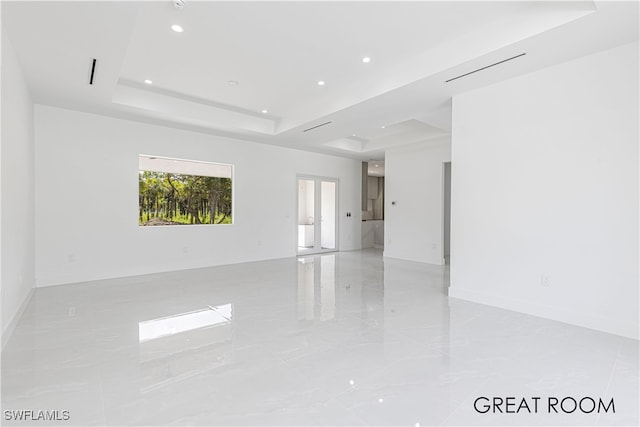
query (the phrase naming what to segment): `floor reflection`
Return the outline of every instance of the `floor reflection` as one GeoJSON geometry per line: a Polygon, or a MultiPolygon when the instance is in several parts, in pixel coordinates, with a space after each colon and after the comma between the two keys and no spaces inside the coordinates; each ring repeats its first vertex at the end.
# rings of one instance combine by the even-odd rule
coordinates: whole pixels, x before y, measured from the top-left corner
{"type": "Polygon", "coordinates": [[[334,319],[338,313],[348,313],[356,307],[360,309],[352,314],[359,317],[363,323],[375,325],[382,325],[384,321],[385,281],[384,271],[377,266],[369,268],[365,265],[355,265],[351,262],[343,267],[350,272],[355,266],[362,274],[354,275],[345,274],[340,268],[345,259],[333,254],[298,257],[298,319],[308,321],[316,320],[323,322],[334,319]]]}
{"type": "Polygon", "coordinates": [[[335,253],[326,255],[318,255],[306,257],[300,257],[298,260],[298,320],[316,320],[325,321],[333,319],[336,313],[336,272],[337,266],[335,253]]]}
{"type": "MultiPolygon", "coordinates": [[[[37,409],[68,409],[72,417],[66,425],[474,425],[558,425],[567,420],[574,425],[638,425],[638,342],[628,339],[447,297],[448,267],[382,258],[381,251],[365,250],[291,258],[87,284],[38,289],[2,354],[2,410],[37,409]],[[487,414],[480,419],[472,407],[476,396],[509,396],[515,394],[531,396],[615,396],[616,414],[583,414],[572,419],[538,415],[512,417],[504,414],[487,414]]],[[[8,421],[2,425],[25,425],[8,421]]]]}
{"type": "Polygon", "coordinates": [[[138,326],[139,334],[140,392],[144,394],[191,378],[230,362],[233,358],[233,304],[225,304],[191,312],[140,322],[138,326]]]}

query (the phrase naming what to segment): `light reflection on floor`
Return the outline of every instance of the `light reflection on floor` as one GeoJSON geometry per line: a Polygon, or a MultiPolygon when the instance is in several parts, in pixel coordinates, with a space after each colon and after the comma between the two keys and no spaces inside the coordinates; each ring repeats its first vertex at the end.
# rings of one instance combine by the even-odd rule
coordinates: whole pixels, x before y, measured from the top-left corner
{"type": "MultiPolygon", "coordinates": [[[[71,420],[48,423],[56,425],[502,425],[638,425],[638,342],[607,334],[477,304],[447,298],[448,268],[394,260],[383,260],[379,250],[368,250],[320,255],[65,286],[38,289],[2,355],[2,410],[69,410],[71,420]],[[479,396],[529,396],[615,397],[616,414],[476,413],[472,402],[479,396]]],[[[15,422],[3,418],[3,425],[47,425],[43,421],[15,422]]]]}

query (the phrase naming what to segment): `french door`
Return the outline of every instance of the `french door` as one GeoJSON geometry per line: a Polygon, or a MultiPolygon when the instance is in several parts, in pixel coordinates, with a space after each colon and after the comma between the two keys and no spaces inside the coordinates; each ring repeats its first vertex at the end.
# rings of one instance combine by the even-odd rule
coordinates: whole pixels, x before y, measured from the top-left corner
{"type": "Polygon", "coordinates": [[[298,177],[297,253],[306,254],[337,251],[337,214],[338,180],[314,177],[298,177]]]}

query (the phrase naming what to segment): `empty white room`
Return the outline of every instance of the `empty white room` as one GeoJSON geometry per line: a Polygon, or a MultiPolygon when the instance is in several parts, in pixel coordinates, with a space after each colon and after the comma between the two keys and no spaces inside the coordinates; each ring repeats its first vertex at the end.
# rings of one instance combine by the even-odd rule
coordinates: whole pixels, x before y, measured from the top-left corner
{"type": "Polygon", "coordinates": [[[639,246],[640,216],[639,1],[195,1],[1,1],[0,289],[1,425],[112,426],[139,425],[226,426],[446,426],[461,425],[635,426],[639,425],[639,246]]]}

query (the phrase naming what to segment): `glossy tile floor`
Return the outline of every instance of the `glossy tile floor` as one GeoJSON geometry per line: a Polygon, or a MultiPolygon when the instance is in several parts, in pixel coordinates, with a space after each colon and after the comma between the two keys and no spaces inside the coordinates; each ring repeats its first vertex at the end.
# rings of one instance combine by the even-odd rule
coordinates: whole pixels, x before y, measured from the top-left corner
{"type": "MultiPolygon", "coordinates": [[[[29,423],[35,425],[474,425],[638,425],[638,341],[446,297],[448,274],[446,268],[382,259],[380,251],[368,250],[255,263],[38,289],[2,355],[2,395],[3,425],[30,424],[6,420],[7,410],[69,410],[69,421],[29,423]],[[550,397],[580,399],[588,397],[608,403],[613,396],[616,412],[550,414],[543,402],[550,397]],[[517,413],[477,413],[473,404],[478,397],[505,397],[528,398],[531,414],[522,409],[517,413]],[[533,412],[532,397],[541,397],[538,413],[533,412]]],[[[571,411],[571,400],[564,407],[571,411]]]]}

